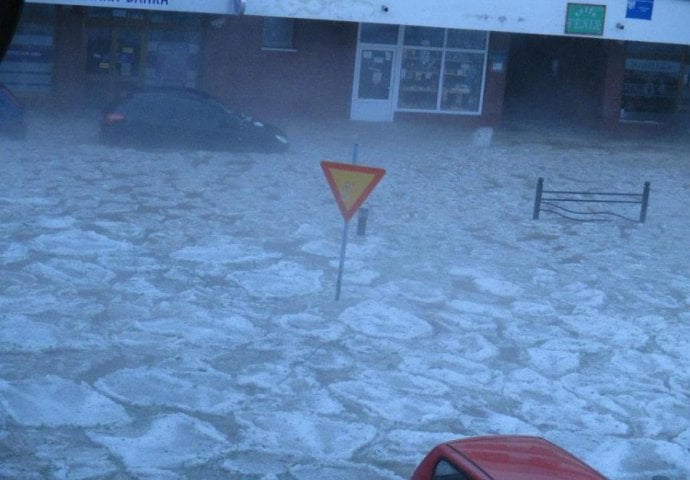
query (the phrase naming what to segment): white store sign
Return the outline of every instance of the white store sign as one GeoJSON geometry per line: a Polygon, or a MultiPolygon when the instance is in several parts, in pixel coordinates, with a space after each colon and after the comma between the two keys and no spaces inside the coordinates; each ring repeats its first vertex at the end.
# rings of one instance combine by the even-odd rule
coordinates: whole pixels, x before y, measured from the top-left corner
{"type": "Polygon", "coordinates": [[[57,4],[78,6],[97,7],[139,9],[162,11],[172,11],[201,13],[224,14],[240,14],[244,13],[246,4],[245,0],[134,0],[27,0],[28,3],[45,4],[57,4]]]}

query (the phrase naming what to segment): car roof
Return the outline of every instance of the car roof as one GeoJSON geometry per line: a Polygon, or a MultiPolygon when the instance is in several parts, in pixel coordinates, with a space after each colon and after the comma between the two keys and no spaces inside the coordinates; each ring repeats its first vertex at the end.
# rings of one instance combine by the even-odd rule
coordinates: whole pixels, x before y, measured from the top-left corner
{"type": "Polygon", "coordinates": [[[159,87],[150,87],[144,86],[131,90],[126,94],[126,98],[142,95],[150,95],[154,94],[161,95],[172,95],[184,97],[190,97],[207,100],[217,100],[209,94],[200,90],[184,87],[167,86],[159,87]]]}
{"type": "Polygon", "coordinates": [[[606,478],[568,452],[543,438],[531,436],[508,436],[489,436],[468,438],[451,441],[446,443],[448,447],[461,455],[481,469],[494,480],[606,480],[606,478]]]}
{"type": "Polygon", "coordinates": [[[115,100],[105,107],[104,111],[111,111],[133,102],[137,102],[145,98],[159,98],[163,97],[181,99],[195,99],[207,103],[211,105],[215,104],[230,114],[238,115],[237,111],[219,99],[203,91],[192,88],[185,87],[165,86],[160,87],[148,86],[143,86],[128,91],[120,98],[115,100]]]}

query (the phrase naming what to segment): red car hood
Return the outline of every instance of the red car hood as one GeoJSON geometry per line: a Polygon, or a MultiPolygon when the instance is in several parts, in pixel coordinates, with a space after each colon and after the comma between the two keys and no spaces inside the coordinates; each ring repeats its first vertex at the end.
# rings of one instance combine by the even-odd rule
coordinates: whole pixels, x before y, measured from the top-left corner
{"type": "Polygon", "coordinates": [[[557,446],[541,438],[526,436],[490,436],[462,439],[450,442],[447,445],[469,459],[495,480],[607,480],[602,475],[569,453],[557,446]]]}

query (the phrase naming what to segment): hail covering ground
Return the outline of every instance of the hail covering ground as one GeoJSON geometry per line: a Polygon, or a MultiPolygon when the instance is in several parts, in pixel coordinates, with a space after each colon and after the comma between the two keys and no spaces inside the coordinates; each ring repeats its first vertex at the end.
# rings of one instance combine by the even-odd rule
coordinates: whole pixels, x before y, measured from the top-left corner
{"type": "Polygon", "coordinates": [[[285,155],[149,151],[101,146],[96,143],[97,115],[62,118],[33,112],[26,142],[0,141],[0,479],[352,479],[391,480],[407,478],[418,461],[437,442],[474,434],[540,434],[578,455],[613,480],[640,480],[663,474],[676,479],[690,477],[690,274],[688,262],[690,168],[687,140],[610,137],[567,129],[501,128],[488,148],[472,144],[472,130],[449,125],[389,124],[296,120],[287,125],[293,148],[285,155]],[[565,189],[619,189],[636,192],[649,180],[652,191],[647,223],[575,223],[549,216],[531,221],[534,188],[539,175],[565,189]],[[333,301],[342,221],[319,164],[322,159],[349,162],[353,144],[360,143],[360,163],[385,168],[387,175],[371,196],[366,236],[350,233],[341,301],[333,301]]]}

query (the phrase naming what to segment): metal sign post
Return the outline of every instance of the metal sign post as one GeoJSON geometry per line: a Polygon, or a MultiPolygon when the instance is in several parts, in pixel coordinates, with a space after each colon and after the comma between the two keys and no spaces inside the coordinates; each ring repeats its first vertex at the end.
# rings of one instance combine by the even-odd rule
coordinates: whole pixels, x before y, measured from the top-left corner
{"type": "Polygon", "coordinates": [[[341,245],[339,265],[336,284],[335,300],[338,301],[340,297],[344,267],[346,249],[349,226],[349,222],[345,220],[344,224],[341,245]]]}
{"type": "MultiPolygon", "coordinates": [[[[347,243],[349,228],[349,220],[345,219],[344,221],[340,253],[339,265],[336,284],[335,300],[338,301],[340,297],[345,258],[347,243]]],[[[352,164],[356,166],[358,159],[358,153],[359,145],[354,143],[352,159],[352,164]]]]}

